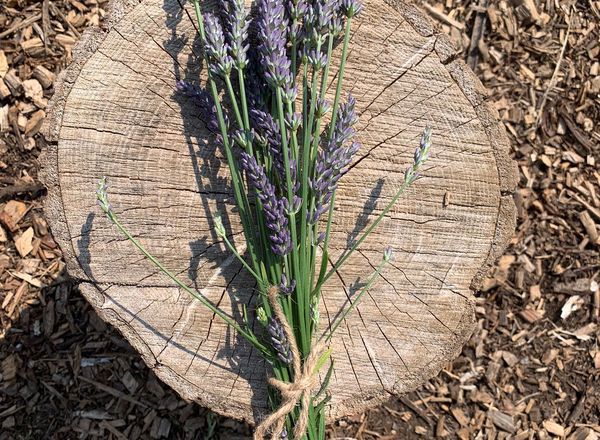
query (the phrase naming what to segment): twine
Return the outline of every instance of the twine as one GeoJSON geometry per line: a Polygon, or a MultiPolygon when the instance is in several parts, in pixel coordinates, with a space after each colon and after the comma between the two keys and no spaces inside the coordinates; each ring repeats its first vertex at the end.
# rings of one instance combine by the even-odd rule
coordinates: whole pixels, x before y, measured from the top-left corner
{"type": "Polygon", "coordinates": [[[274,439],[280,439],[287,415],[293,411],[297,403],[301,402],[300,414],[294,428],[294,439],[301,439],[307,430],[311,392],[318,383],[317,373],[316,369],[318,362],[326,348],[324,341],[318,342],[311,350],[303,365],[301,363],[301,357],[294,334],[277,299],[278,287],[271,287],[268,292],[268,298],[275,315],[280,322],[290,345],[293,358],[292,362],[294,377],[294,382],[285,382],[272,378],[268,379],[269,384],[281,393],[281,406],[258,425],[254,434],[254,440],[263,440],[270,428],[274,439]]]}

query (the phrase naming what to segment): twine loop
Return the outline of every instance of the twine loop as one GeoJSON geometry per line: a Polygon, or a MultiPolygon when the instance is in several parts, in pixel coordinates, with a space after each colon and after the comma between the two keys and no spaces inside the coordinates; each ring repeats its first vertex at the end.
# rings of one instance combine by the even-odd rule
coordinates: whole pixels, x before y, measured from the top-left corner
{"type": "Polygon", "coordinates": [[[254,435],[254,440],[262,440],[271,428],[272,439],[280,439],[287,415],[293,411],[299,401],[301,404],[300,413],[295,425],[293,434],[295,439],[300,439],[305,434],[308,422],[311,393],[318,383],[317,370],[318,363],[326,348],[324,341],[320,341],[314,346],[302,365],[301,356],[292,330],[277,300],[277,287],[271,287],[268,292],[269,301],[276,317],[279,319],[289,343],[293,358],[292,362],[294,375],[294,382],[284,382],[274,378],[269,378],[269,384],[281,393],[281,406],[272,413],[257,426],[254,435]]]}

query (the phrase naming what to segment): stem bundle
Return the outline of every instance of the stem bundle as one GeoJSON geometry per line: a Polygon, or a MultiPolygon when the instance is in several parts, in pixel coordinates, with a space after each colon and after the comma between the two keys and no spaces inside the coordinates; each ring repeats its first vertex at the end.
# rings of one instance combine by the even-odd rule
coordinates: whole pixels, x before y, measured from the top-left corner
{"type": "Polygon", "coordinates": [[[141,245],[120,222],[108,201],[106,179],[102,180],[97,193],[99,205],[119,230],[154,264],[174,282],[188,292],[250,342],[271,364],[273,373],[271,401],[274,412],[257,430],[256,438],[262,438],[270,426],[278,436],[284,431],[299,439],[325,439],[325,406],[329,397],[321,397],[331,376],[331,364],[321,391],[312,397],[318,371],[329,361],[331,350],[326,347],[340,324],[372,286],[391,257],[391,249],[384,252],[380,263],[349,306],[325,332],[315,338],[319,325],[318,306],[322,288],[334,272],[338,271],[392,208],[406,188],[418,178],[418,172],[429,156],[431,130],[427,128],[400,188],[385,208],[329,270],[327,265],[336,190],[361,145],[355,140],[356,102],[351,95],[342,103],[343,82],[353,19],[363,8],[357,0],[259,0],[257,16],[251,20],[242,0],[222,0],[226,13],[222,18],[204,12],[199,0],[193,0],[199,33],[209,69],[206,88],[179,83],[180,90],[199,99],[209,128],[216,130],[229,167],[233,191],[248,248],[247,255],[241,255],[230,241],[218,212],[214,219],[215,230],[226,246],[256,280],[261,295],[255,317],[245,316],[240,324],[213,304],[202,294],[179,280],[141,245]],[[341,57],[332,106],[326,98],[335,42],[342,40],[341,57]],[[255,333],[252,319],[262,324],[264,331],[255,333]],[[317,258],[319,247],[323,255],[319,269],[317,258]],[[302,83],[302,96],[298,97],[297,81],[302,83]],[[330,111],[329,124],[321,131],[330,111]],[[256,34],[256,41],[250,39],[248,34],[256,34]]]}

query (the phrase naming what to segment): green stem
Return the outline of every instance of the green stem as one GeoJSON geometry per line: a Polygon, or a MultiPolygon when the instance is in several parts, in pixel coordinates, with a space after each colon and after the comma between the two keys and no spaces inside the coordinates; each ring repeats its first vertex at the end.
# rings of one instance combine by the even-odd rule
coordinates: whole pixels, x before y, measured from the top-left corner
{"type": "MultiPolygon", "coordinates": [[[[324,99],[327,88],[330,66],[331,54],[333,50],[334,37],[331,33],[328,38],[327,57],[328,62],[326,64],[321,79],[320,99],[324,99]]],[[[319,117],[317,118],[313,138],[313,142],[310,151],[310,164],[314,165],[316,161],[318,146],[320,138],[320,130],[322,119],[323,118],[319,117]]],[[[316,252],[318,245],[311,240],[311,245],[309,254],[310,276],[310,286],[313,286],[315,273],[316,252]]],[[[314,195],[312,195],[308,213],[312,213],[316,201],[314,195]]],[[[316,238],[318,225],[316,223],[312,229],[312,238],[316,238]]],[[[309,174],[313,174],[313,170],[309,170],[309,174]]],[[[339,74],[343,76],[342,70],[339,74]]],[[[338,80],[338,84],[342,81],[338,80]]]]}
{"type": "MultiPolygon", "coordinates": [[[[314,122],[318,76],[316,71],[313,71],[311,89],[310,108],[307,122],[303,127],[304,134],[303,141],[303,149],[302,154],[303,158],[302,171],[302,206],[301,213],[307,213],[307,204],[309,181],[310,153],[310,140],[314,122]]],[[[307,220],[306,215],[301,215],[301,231],[300,235],[302,239],[301,246],[301,264],[300,268],[304,275],[308,272],[307,264],[309,259],[308,252],[310,245],[307,235],[307,220]]],[[[307,301],[309,296],[311,287],[307,282],[304,290],[306,293],[302,295],[307,301]]],[[[317,43],[316,51],[319,52],[321,47],[321,39],[317,43]]],[[[305,79],[307,74],[307,67],[305,64],[305,79]]],[[[306,106],[303,111],[306,112],[306,106]]],[[[305,84],[308,82],[305,80],[305,84]]]]}
{"type": "Polygon", "coordinates": [[[241,256],[226,236],[221,236],[226,244],[230,250],[257,281],[261,286],[266,285],[266,280],[263,280],[247,263],[241,256]]]}
{"type": "Polygon", "coordinates": [[[383,268],[387,262],[387,260],[383,259],[369,279],[367,283],[359,293],[356,298],[351,304],[342,314],[336,321],[330,329],[329,334],[321,336],[321,339],[325,338],[326,342],[330,341],[334,333],[339,326],[344,320],[349,313],[357,306],[365,292],[369,290],[374,282],[380,274],[383,268]]]}
{"type": "MultiPolygon", "coordinates": [[[[295,213],[293,209],[294,199],[294,193],[290,170],[288,141],[283,109],[283,105],[281,93],[281,88],[278,87],[276,91],[277,108],[283,149],[284,166],[285,170],[289,211],[290,227],[292,243],[292,263],[294,270],[296,276],[300,275],[298,258],[296,220],[295,213]]],[[[299,300],[298,303],[299,314],[300,340],[301,351],[306,354],[310,348],[310,340],[306,331],[306,320],[304,314],[304,302],[299,300]]],[[[292,274],[287,270],[290,269],[286,267],[288,277],[292,278],[292,274]]],[[[297,283],[302,280],[296,280],[297,283]]]]}
{"type": "Polygon", "coordinates": [[[266,356],[272,357],[270,350],[260,343],[254,334],[244,329],[233,319],[211,303],[204,295],[188,286],[180,280],[166,268],[151,254],[145,249],[139,241],[132,236],[129,232],[118,220],[115,214],[112,211],[107,213],[108,217],[126,238],[132,242],[160,271],[166,275],[181,288],[191,295],[243,336],[266,356]]]}
{"type": "Polygon", "coordinates": [[[328,134],[328,138],[331,138],[334,128],[337,116],[337,109],[339,104],[342,88],[344,74],[350,36],[350,31],[352,18],[348,18],[346,24],[344,39],[343,43],[342,52],[339,71],[338,74],[338,80],[336,88],[336,93],[334,98],[334,102],[332,108],[332,117],[330,125],[328,134]]]}
{"type": "MultiPolygon", "coordinates": [[[[240,188],[244,185],[241,181],[241,176],[234,160],[229,141],[229,139],[216,84],[209,70],[208,75],[208,80],[210,87],[212,96],[216,111],[223,144],[226,154],[228,164],[232,178],[235,199],[240,211],[240,217],[245,233],[252,261],[255,271],[258,271],[259,267],[253,242],[251,223],[249,218],[250,208],[245,192],[240,188]]],[[[205,34],[204,23],[199,0],[194,0],[195,13],[198,24],[198,31],[202,42],[206,41],[205,34]]]]}
{"type": "Polygon", "coordinates": [[[224,76],[226,86],[234,112],[237,124],[238,124],[239,128],[245,131],[245,127],[239,108],[233,87],[229,76],[224,76]]]}
{"type": "MultiPolygon", "coordinates": [[[[331,139],[336,121],[337,117],[337,111],[340,99],[345,68],[350,37],[350,30],[352,18],[350,16],[347,20],[344,37],[340,66],[338,74],[338,79],[334,101],[332,108],[332,116],[327,139],[331,139]]],[[[328,216],[325,239],[324,240],[323,248],[327,249],[329,244],[332,222],[334,208],[336,195],[336,191],[334,191],[331,198],[328,212],[328,216]]]]}
{"type": "Polygon", "coordinates": [[[410,185],[410,183],[405,180],[397,192],[381,213],[367,229],[363,232],[358,240],[353,244],[351,248],[340,257],[333,267],[318,283],[313,292],[318,291],[322,286],[346,261],[352,254],[362,243],[373,230],[374,230],[395,204],[399,198],[410,185]]]}
{"type": "Polygon", "coordinates": [[[245,85],[245,81],[243,72],[243,68],[238,67],[238,78],[240,93],[240,98],[242,106],[242,111],[244,126],[244,130],[249,133],[250,127],[247,100],[246,96],[245,85]]]}

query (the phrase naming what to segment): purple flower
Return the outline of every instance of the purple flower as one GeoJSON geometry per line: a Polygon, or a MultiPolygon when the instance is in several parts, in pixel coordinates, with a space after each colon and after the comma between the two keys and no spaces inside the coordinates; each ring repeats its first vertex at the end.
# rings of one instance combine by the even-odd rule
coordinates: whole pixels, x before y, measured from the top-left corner
{"type": "Polygon", "coordinates": [[[315,224],[323,213],[328,210],[330,201],[334,191],[336,190],[339,179],[345,174],[354,154],[359,150],[360,144],[355,141],[346,146],[355,133],[353,126],[358,119],[355,110],[355,99],[350,95],[347,102],[338,108],[336,121],[331,139],[318,154],[315,170],[315,175],[311,182],[311,188],[315,194],[316,202],[314,211],[308,214],[308,223],[315,224]]]}
{"type": "Polygon", "coordinates": [[[287,14],[289,18],[288,22],[289,24],[288,33],[289,37],[292,42],[297,41],[301,36],[302,24],[302,20],[307,10],[308,6],[306,0],[288,0],[286,3],[287,14]]]}
{"type": "Polygon", "coordinates": [[[285,118],[286,116],[286,125],[290,130],[295,131],[300,127],[302,120],[302,116],[298,113],[296,112],[291,114],[287,113],[286,112],[285,118]]]}
{"type": "Polygon", "coordinates": [[[262,204],[266,222],[266,226],[270,233],[269,237],[271,244],[271,249],[275,255],[285,256],[291,251],[292,245],[289,229],[287,213],[288,206],[287,199],[283,198],[278,198],[275,193],[275,186],[271,183],[266,175],[264,167],[257,162],[255,158],[242,151],[241,156],[241,167],[246,171],[250,183],[256,191],[259,200],[262,204]]]}
{"type": "Polygon", "coordinates": [[[282,87],[282,96],[283,100],[286,104],[294,102],[297,98],[298,92],[297,88],[292,79],[291,73],[287,81],[282,87]]]}
{"type": "MultiPolygon", "coordinates": [[[[286,171],[283,153],[282,142],[280,131],[280,127],[271,114],[257,109],[252,109],[250,114],[256,135],[259,142],[267,147],[273,161],[273,165],[281,182],[286,185],[286,171]]],[[[298,191],[299,187],[299,183],[297,179],[297,163],[292,157],[292,152],[288,149],[288,161],[294,193],[298,191]]]]}
{"type": "Polygon", "coordinates": [[[347,102],[339,106],[337,113],[336,122],[332,138],[329,142],[339,146],[343,144],[354,136],[355,132],[353,126],[358,120],[355,110],[356,99],[349,93],[347,102]]]}
{"type": "Polygon", "coordinates": [[[207,12],[204,17],[206,42],[205,40],[205,48],[210,70],[215,74],[221,76],[228,76],[233,66],[233,61],[228,52],[230,48],[226,43],[221,24],[217,17],[207,12]]]}
{"type": "Polygon", "coordinates": [[[383,258],[386,262],[388,262],[392,259],[393,253],[393,248],[390,246],[388,246],[384,249],[383,258]]]}
{"type": "Polygon", "coordinates": [[[418,167],[429,158],[429,151],[431,143],[431,134],[432,130],[428,125],[423,132],[420,142],[420,145],[416,148],[413,159],[414,166],[418,167]]]}
{"type": "Polygon", "coordinates": [[[287,22],[283,0],[259,0],[258,25],[259,49],[265,69],[265,77],[268,83],[273,87],[277,87],[292,83],[290,68],[291,68],[291,63],[287,56],[286,50],[287,22]]]}
{"type": "Polygon", "coordinates": [[[315,49],[311,49],[308,53],[307,58],[308,62],[314,69],[319,70],[323,69],[327,62],[327,55],[321,51],[317,52],[315,49]]]}
{"type": "Polygon", "coordinates": [[[422,165],[426,162],[429,157],[429,153],[431,145],[431,137],[432,131],[431,127],[427,126],[424,130],[420,141],[420,145],[416,149],[413,158],[413,164],[406,169],[405,174],[405,182],[411,183],[418,179],[420,176],[418,172],[422,165]]]}
{"type": "MultiPolygon", "coordinates": [[[[215,105],[209,93],[205,90],[197,86],[183,80],[179,80],[176,84],[177,91],[193,100],[194,104],[196,104],[200,110],[200,117],[206,125],[209,130],[215,133],[220,133],[219,128],[215,105]]],[[[226,125],[228,125],[226,115],[224,114],[226,125]]]]}
{"type": "Polygon", "coordinates": [[[316,242],[317,245],[321,243],[325,239],[326,233],[324,232],[320,232],[318,235],[317,233],[316,242]]]}
{"type": "Polygon", "coordinates": [[[112,213],[112,206],[109,202],[107,193],[108,189],[107,179],[105,175],[98,181],[98,187],[96,193],[98,207],[99,206],[109,217],[112,213]]]}
{"type": "Polygon", "coordinates": [[[355,16],[359,14],[363,9],[363,5],[362,1],[358,0],[341,0],[341,8],[346,17],[350,18],[355,16]]]}
{"type": "Polygon", "coordinates": [[[225,3],[226,10],[225,19],[228,27],[227,36],[228,42],[233,60],[238,68],[242,69],[247,65],[247,61],[248,42],[247,44],[249,22],[248,17],[248,13],[243,0],[227,0],[225,3]]]}
{"type": "Polygon", "coordinates": [[[312,41],[313,44],[322,39],[328,32],[333,25],[333,21],[337,16],[338,0],[315,0],[312,5],[308,6],[305,18],[305,37],[312,41]]]}
{"type": "Polygon", "coordinates": [[[320,98],[318,98],[316,103],[316,107],[315,109],[316,113],[316,117],[320,118],[322,117],[331,110],[331,104],[328,100],[320,98]]]}
{"type": "Polygon", "coordinates": [[[281,324],[277,318],[271,316],[267,329],[270,336],[273,347],[277,354],[278,359],[285,364],[291,364],[293,360],[293,355],[291,351],[290,345],[283,328],[281,324]]]}
{"type": "Polygon", "coordinates": [[[288,284],[288,281],[287,276],[283,272],[281,276],[281,281],[279,287],[281,293],[288,296],[292,294],[296,287],[296,280],[291,280],[288,284]]]}

